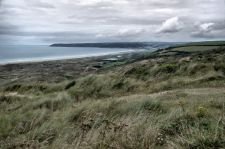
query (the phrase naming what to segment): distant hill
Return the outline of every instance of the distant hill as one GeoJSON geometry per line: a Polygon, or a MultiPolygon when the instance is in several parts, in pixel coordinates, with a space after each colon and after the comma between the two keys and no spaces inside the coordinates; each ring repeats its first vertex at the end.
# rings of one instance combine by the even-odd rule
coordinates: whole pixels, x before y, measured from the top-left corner
{"type": "Polygon", "coordinates": [[[161,42],[108,42],[106,43],[71,43],[67,44],[63,43],[59,43],[50,45],[52,47],[88,47],[105,48],[136,48],[136,49],[152,47],[150,48],[163,48],[168,47],[174,45],[178,44],[177,43],[161,42]]]}
{"type": "Polygon", "coordinates": [[[121,55],[120,59],[115,59],[115,55],[100,57],[58,61],[20,64],[12,64],[0,66],[0,149],[33,148],[53,148],[57,149],[66,148],[82,148],[105,149],[109,148],[122,149],[156,149],[179,148],[202,149],[225,149],[225,46],[210,42],[210,46],[203,46],[209,43],[194,43],[190,46],[179,47],[152,52],[148,51],[125,54],[121,55]]]}
{"type": "Polygon", "coordinates": [[[179,46],[178,44],[178,47],[182,47],[195,46],[225,46],[225,41],[205,41],[201,42],[194,42],[186,43],[182,45],[179,46]]]}

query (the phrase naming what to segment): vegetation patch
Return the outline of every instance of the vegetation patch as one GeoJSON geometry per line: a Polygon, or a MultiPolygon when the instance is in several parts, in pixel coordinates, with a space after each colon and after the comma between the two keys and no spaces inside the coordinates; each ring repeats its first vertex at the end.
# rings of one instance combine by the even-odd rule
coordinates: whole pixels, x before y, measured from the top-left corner
{"type": "MultiPolygon", "coordinates": [[[[5,85],[0,86],[0,148],[52,148],[56,149],[60,148],[91,148],[102,149],[106,148],[125,149],[137,149],[158,148],[162,149],[173,148],[194,148],[198,149],[213,148],[225,148],[225,105],[224,101],[225,93],[225,85],[224,68],[225,52],[223,47],[214,50],[212,46],[200,50],[195,47],[197,45],[191,45],[189,51],[177,51],[167,55],[161,54],[164,52],[171,52],[173,48],[157,51],[153,53],[140,54],[136,57],[128,57],[124,64],[113,63],[112,66],[102,67],[100,71],[94,70],[95,73],[85,72],[79,68],[79,75],[74,75],[74,63],[66,64],[73,66],[66,72],[55,78],[56,73],[50,80],[54,82],[58,82],[60,77],[70,74],[69,81],[55,83],[32,81],[23,82],[19,80],[13,81],[13,78],[3,80],[5,85]]],[[[86,69],[90,64],[79,64],[84,65],[86,69]]],[[[89,66],[93,66],[92,62],[89,66]]]]}
{"type": "Polygon", "coordinates": [[[156,72],[156,74],[171,74],[176,72],[178,68],[179,67],[175,64],[164,64],[160,66],[159,67],[159,68],[156,72]]]}

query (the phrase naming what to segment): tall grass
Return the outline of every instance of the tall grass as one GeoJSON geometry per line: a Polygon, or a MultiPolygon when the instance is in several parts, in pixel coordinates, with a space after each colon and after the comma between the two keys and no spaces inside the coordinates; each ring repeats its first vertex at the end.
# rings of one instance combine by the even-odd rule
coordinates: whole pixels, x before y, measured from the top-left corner
{"type": "Polygon", "coordinates": [[[194,90],[189,92],[182,90],[178,92],[170,92],[163,94],[156,94],[155,96],[141,95],[136,95],[118,98],[109,98],[97,100],[88,100],[77,102],[64,93],[61,94],[54,99],[42,99],[41,102],[27,102],[21,109],[14,112],[2,113],[0,127],[0,137],[2,141],[1,148],[20,147],[18,146],[27,147],[34,146],[39,147],[64,148],[131,148],[168,148],[186,146],[190,148],[200,147],[201,148],[220,148],[224,147],[225,138],[224,111],[223,98],[224,100],[224,93],[215,91],[215,94],[208,93],[207,90],[196,90],[196,92],[202,91],[198,94],[195,94],[194,90]],[[50,107],[41,105],[49,103],[51,101],[50,107]]]}
{"type": "Polygon", "coordinates": [[[82,148],[88,148],[105,149],[112,148],[119,149],[176,148],[225,148],[225,105],[224,101],[225,93],[224,53],[217,52],[204,54],[200,53],[194,54],[187,57],[177,56],[159,57],[142,61],[137,61],[133,63],[110,69],[94,74],[74,79],[73,81],[54,84],[15,83],[2,88],[0,94],[0,148],[82,148]]]}

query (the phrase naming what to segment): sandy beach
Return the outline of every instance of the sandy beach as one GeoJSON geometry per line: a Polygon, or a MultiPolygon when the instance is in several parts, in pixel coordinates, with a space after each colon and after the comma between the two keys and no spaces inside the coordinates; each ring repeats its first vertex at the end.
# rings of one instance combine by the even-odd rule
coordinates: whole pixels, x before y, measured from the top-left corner
{"type": "Polygon", "coordinates": [[[143,52],[139,52],[139,54],[136,53],[138,52],[130,52],[114,54],[101,56],[97,56],[81,58],[68,59],[60,60],[56,60],[37,62],[24,62],[20,63],[4,64],[0,65],[0,85],[7,85],[7,83],[18,82],[25,82],[29,81],[34,82],[48,82],[55,83],[63,81],[82,76],[102,70],[106,66],[113,63],[115,64],[118,63],[123,63],[134,60],[139,56],[140,56],[147,51],[143,52]]]}

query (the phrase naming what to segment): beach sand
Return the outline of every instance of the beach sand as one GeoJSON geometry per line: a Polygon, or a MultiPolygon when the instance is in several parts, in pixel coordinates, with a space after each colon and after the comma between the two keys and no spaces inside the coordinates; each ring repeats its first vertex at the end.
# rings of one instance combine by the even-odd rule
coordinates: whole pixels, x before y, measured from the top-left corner
{"type": "Polygon", "coordinates": [[[0,86],[3,86],[9,84],[7,83],[20,82],[39,82],[56,83],[80,77],[88,74],[95,73],[104,68],[102,68],[103,63],[105,63],[104,60],[112,60],[116,58],[120,59],[120,62],[130,61],[134,59],[140,55],[144,53],[145,52],[139,52],[139,54],[138,54],[134,52],[128,52],[128,53],[100,56],[81,58],[72,59],[58,60],[38,62],[29,62],[9,64],[0,65],[0,86]]]}

